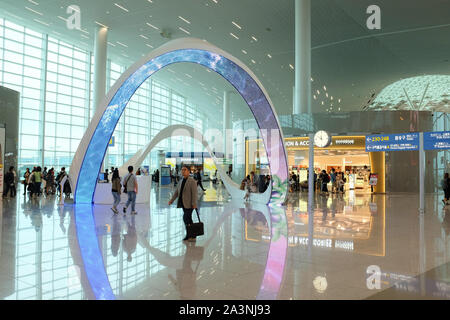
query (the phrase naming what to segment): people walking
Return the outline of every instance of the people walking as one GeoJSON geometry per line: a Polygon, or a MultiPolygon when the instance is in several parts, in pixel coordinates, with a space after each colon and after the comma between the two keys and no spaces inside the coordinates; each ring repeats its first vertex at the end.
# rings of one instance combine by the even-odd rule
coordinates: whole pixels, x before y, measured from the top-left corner
{"type": "Polygon", "coordinates": [[[113,207],[110,209],[115,213],[113,214],[118,214],[117,206],[120,202],[121,188],[120,178],[119,175],[119,171],[118,169],[114,169],[111,181],[112,181],[112,193],[114,200],[113,207]]]}
{"type": "Polygon", "coordinates": [[[327,185],[330,181],[330,177],[329,176],[325,170],[322,170],[321,174],[320,174],[321,186],[321,192],[324,193],[328,193],[328,189],[327,185]]]}
{"type": "Polygon", "coordinates": [[[193,224],[192,215],[193,210],[197,208],[197,200],[198,196],[197,189],[197,184],[195,180],[190,176],[190,171],[187,166],[183,166],[181,171],[183,179],[175,191],[168,203],[170,206],[178,197],[177,208],[183,208],[183,220],[185,224],[186,230],[186,236],[182,241],[196,241],[196,235],[191,235],[188,231],[188,226],[193,224]]]}
{"type": "Polygon", "coordinates": [[[133,215],[137,214],[136,210],[135,209],[136,200],[136,196],[138,192],[138,185],[136,177],[133,173],[134,168],[132,167],[134,166],[130,166],[129,165],[128,170],[129,173],[125,176],[123,181],[124,191],[128,195],[128,199],[125,206],[124,205],[123,211],[124,215],[126,214],[127,210],[131,203],[131,214],[133,215]]]}
{"type": "Polygon", "coordinates": [[[40,196],[41,192],[42,174],[41,170],[42,171],[41,167],[37,167],[35,171],[31,174],[31,184],[32,182],[31,194],[32,198],[34,194],[37,194],[37,196],[40,196]]]}
{"type": "Polygon", "coordinates": [[[48,195],[51,193],[52,194],[54,194],[54,187],[55,181],[54,168],[51,168],[47,173],[46,177],[46,181],[45,194],[48,195]]]}
{"type": "Polygon", "coordinates": [[[5,173],[4,180],[4,186],[3,197],[5,197],[9,194],[7,193],[10,192],[10,196],[13,197],[15,196],[15,186],[14,175],[13,171],[14,167],[11,166],[6,174],[5,173]]]}
{"type": "Polygon", "coordinates": [[[338,187],[337,184],[337,176],[336,172],[334,168],[332,168],[330,174],[330,178],[332,186],[332,193],[338,192],[337,191],[338,187]]]}
{"type": "Polygon", "coordinates": [[[444,199],[441,201],[445,204],[443,205],[447,205],[450,198],[450,182],[449,173],[445,173],[444,176],[444,177],[441,181],[441,186],[444,192],[444,199]]]}
{"type": "Polygon", "coordinates": [[[26,173],[25,171],[23,178],[24,176],[24,182],[23,180],[24,187],[24,191],[23,195],[26,195],[28,184],[29,177],[31,173],[30,172],[29,168],[26,168],[26,173]]]}
{"type": "Polygon", "coordinates": [[[204,192],[207,190],[203,188],[202,182],[201,171],[197,169],[195,175],[194,174],[194,179],[197,181],[197,185],[200,186],[200,187],[203,191],[204,192]]]}

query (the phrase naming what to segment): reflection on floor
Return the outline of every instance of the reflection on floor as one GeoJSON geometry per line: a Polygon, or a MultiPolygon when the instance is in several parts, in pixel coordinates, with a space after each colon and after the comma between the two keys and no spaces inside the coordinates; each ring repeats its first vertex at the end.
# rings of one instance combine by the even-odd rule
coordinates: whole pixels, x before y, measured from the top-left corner
{"type": "Polygon", "coordinates": [[[307,193],[290,194],[286,207],[270,207],[231,201],[222,186],[213,189],[211,185],[200,203],[201,218],[205,225],[205,235],[192,244],[181,241],[185,234],[181,209],[166,205],[171,192],[171,187],[152,188],[151,205],[137,205],[138,215],[114,216],[109,206],[58,206],[58,199],[53,196],[38,199],[18,198],[0,200],[1,243],[0,248],[0,299],[11,299],[260,299],[450,299],[450,207],[444,209],[438,196],[428,195],[425,216],[418,215],[418,196],[413,194],[376,195],[348,193],[344,195],[316,196],[312,212],[308,213],[307,193]]]}

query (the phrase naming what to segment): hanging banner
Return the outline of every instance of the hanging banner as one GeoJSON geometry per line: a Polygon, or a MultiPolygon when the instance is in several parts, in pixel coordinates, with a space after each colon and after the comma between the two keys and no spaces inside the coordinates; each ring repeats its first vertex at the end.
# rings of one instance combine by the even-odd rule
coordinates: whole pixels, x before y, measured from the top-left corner
{"type": "Polygon", "coordinates": [[[366,152],[371,152],[394,151],[412,151],[419,150],[419,133],[403,133],[401,134],[394,134],[376,135],[372,135],[366,136],[366,152]]]}
{"type": "Polygon", "coordinates": [[[442,131],[438,132],[424,132],[424,150],[441,150],[450,149],[450,131],[442,131]]]}
{"type": "Polygon", "coordinates": [[[4,174],[4,166],[5,142],[5,128],[0,128],[0,193],[3,194],[4,174]]]}

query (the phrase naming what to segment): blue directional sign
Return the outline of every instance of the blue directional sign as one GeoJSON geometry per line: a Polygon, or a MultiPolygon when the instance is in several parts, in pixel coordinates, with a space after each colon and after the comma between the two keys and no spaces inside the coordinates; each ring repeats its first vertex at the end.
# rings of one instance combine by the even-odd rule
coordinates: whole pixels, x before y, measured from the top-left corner
{"type": "Polygon", "coordinates": [[[366,136],[366,152],[371,152],[394,151],[410,151],[419,150],[419,133],[404,133],[402,134],[371,135],[366,136]]]}
{"type": "Polygon", "coordinates": [[[424,132],[424,150],[437,150],[450,149],[450,131],[442,131],[438,132],[424,132]]]}

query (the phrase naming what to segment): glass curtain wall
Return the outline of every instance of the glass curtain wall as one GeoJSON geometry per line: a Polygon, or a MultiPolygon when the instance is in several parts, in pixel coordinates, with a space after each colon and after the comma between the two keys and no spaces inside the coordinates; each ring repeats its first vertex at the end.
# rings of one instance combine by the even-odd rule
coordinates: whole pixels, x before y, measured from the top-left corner
{"type": "MultiPolygon", "coordinates": [[[[19,174],[23,174],[26,167],[40,166],[53,167],[57,170],[64,166],[69,168],[73,156],[94,112],[92,99],[93,81],[93,53],[47,35],[35,31],[0,17],[0,85],[16,90],[21,94],[19,137],[19,174]]],[[[189,124],[200,130],[204,129],[205,114],[195,105],[180,94],[162,83],[150,78],[141,87],[132,98],[114,132],[114,144],[108,148],[105,164],[106,168],[120,166],[146,144],[162,129],[171,124],[189,124]]],[[[194,146],[196,151],[203,151],[202,147],[192,141],[177,138],[165,140],[159,144],[155,150],[193,151],[194,146]]],[[[127,67],[108,60],[107,69],[107,87],[110,88],[127,67]]],[[[143,164],[150,165],[151,155],[143,164]]],[[[156,165],[156,155],[154,152],[152,164],[156,165]]]]}

